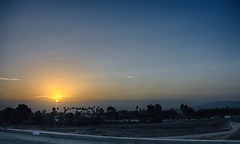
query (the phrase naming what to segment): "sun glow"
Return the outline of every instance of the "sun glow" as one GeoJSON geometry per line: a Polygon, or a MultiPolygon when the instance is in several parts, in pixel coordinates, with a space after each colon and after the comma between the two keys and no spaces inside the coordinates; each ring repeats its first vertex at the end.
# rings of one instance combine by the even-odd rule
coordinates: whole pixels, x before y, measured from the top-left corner
{"type": "Polygon", "coordinates": [[[95,90],[90,89],[90,85],[88,82],[84,83],[86,79],[82,78],[81,77],[81,81],[77,78],[72,78],[71,76],[60,74],[56,72],[54,75],[50,73],[48,77],[48,75],[43,78],[41,78],[37,84],[33,84],[31,85],[36,85],[38,86],[36,91],[38,91],[39,95],[42,96],[41,99],[39,98],[41,97],[35,97],[42,101],[52,102],[56,103],[56,100],[58,100],[58,103],[85,100],[86,100],[92,97],[84,96],[86,95],[95,95],[95,90]]]}
{"type": "Polygon", "coordinates": [[[70,79],[66,78],[64,80],[64,76],[63,75],[61,79],[54,78],[44,79],[39,83],[39,90],[42,94],[43,95],[47,96],[46,99],[48,101],[59,103],[60,102],[72,101],[74,99],[75,101],[74,95],[76,95],[76,89],[78,89],[78,94],[80,90],[81,90],[79,84],[77,85],[75,81],[73,79],[69,78],[70,79]]]}
{"type": "Polygon", "coordinates": [[[51,98],[54,100],[56,101],[54,102],[60,102],[58,101],[63,100],[63,95],[57,94],[53,94],[51,98]]]}

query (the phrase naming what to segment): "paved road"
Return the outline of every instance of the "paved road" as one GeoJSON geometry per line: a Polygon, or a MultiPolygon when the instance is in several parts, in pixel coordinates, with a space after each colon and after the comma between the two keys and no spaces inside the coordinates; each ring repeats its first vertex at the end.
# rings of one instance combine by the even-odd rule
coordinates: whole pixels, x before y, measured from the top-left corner
{"type": "Polygon", "coordinates": [[[14,133],[0,132],[0,144],[112,144],[112,141],[111,143],[105,142],[90,141],[78,140],[65,139],[59,138],[47,137],[43,137],[30,135],[20,134],[14,133]]]}

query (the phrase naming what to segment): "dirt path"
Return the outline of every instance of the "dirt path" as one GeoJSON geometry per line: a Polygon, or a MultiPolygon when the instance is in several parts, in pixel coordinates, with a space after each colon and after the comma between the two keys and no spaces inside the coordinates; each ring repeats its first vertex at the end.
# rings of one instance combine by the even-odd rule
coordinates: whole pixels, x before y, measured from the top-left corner
{"type": "Polygon", "coordinates": [[[172,139],[206,139],[217,140],[222,139],[222,140],[226,138],[230,135],[236,132],[240,129],[240,123],[238,122],[230,122],[229,125],[231,126],[231,130],[228,131],[218,132],[203,134],[188,135],[182,136],[165,137],[161,137],[161,138],[172,139]]]}

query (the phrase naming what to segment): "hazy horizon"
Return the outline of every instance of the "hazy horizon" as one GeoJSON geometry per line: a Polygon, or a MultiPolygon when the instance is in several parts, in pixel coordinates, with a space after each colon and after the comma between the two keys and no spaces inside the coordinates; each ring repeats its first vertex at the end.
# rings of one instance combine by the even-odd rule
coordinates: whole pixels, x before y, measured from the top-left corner
{"type": "MultiPolygon", "coordinates": [[[[187,0],[180,1],[176,0],[154,0],[150,1],[144,0],[115,1],[109,0],[43,0],[39,1],[25,0],[20,1],[14,0],[0,0],[0,101],[8,105],[7,101],[28,101],[30,105],[41,105],[58,102],[58,103],[89,102],[129,101],[127,106],[131,105],[130,101],[165,100],[174,99],[178,102],[185,101],[192,103],[198,103],[210,101],[229,100],[239,100],[240,94],[240,19],[240,2],[233,0],[213,0],[209,1],[187,0]]],[[[170,101],[159,104],[172,106],[170,101]]]]}
{"type": "Polygon", "coordinates": [[[114,107],[118,110],[135,110],[137,106],[142,109],[146,109],[148,104],[160,104],[164,110],[167,110],[171,108],[178,109],[181,104],[186,104],[191,107],[198,106],[208,103],[214,102],[227,101],[240,101],[240,98],[237,98],[234,96],[231,97],[221,97],[220,99],[216,99],[220,97],[214,97],[210,99],[202,98],[203,99],[195,98],[182,98],[176,99],[178,98],[170,99],[159,99],[131,100],[102,100],[82,101],[62,102],[57,102],[59,103],[53,102],[40,101],[22,100],[16,100],[0,99],[0,110],[1,110],[8,107],[16,108],[19,104],[25,104],[32,109],[33,112],[40,110],[40,111],[44,109],[48,112],[52,111],[52,107],[59,108],[59,111],[63,111],[63,108],[66,107],[70,108],[73,107],[90,107],[94,106],[104,108],[105,111],[108,106],[112,106],[114,107]]]}

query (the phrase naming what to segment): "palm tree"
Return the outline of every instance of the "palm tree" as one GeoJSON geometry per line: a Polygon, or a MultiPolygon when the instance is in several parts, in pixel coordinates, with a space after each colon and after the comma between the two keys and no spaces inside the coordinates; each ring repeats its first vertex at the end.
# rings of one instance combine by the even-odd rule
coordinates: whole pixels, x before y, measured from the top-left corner
{"type": "Polygon", "coordinates": [[[136,107],[136,111],[138,111],[139,107],[137,105],[136,107]]]}

